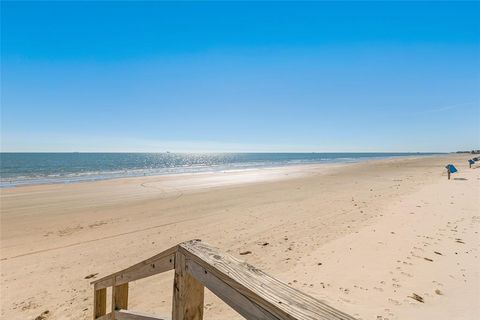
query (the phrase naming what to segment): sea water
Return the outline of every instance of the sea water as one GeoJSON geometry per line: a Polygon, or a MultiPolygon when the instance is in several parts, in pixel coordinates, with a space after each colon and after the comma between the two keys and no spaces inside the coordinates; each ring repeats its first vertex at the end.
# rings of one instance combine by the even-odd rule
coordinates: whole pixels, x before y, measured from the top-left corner
{"type": "Polygon", "coordinates": [[[305,164],[345,162],[352,162],[373,159],[408,156],[414,155],[419,156],[432,155],[432,153],[0,153],[0,188],[24,185],[52,183],[67,183],[125,177],[216,171],[235,170],[305,164]]]}

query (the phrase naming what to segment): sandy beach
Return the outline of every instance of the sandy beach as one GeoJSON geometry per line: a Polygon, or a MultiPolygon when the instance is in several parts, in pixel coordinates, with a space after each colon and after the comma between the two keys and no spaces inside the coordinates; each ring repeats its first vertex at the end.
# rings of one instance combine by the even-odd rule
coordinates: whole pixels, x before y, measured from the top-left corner
{"type": "MultiPolygon", "coordinates": [[[[468,168],[467,154],[447,154],[436,156],[373,160],[350,164],[315,165],[238,171],[119,179],[83,183],[28,186],[1,190],[1,319],[34,319],[45,311],[45,319],[91,319],[93,292],[90,282],[154,255],[182,241],[200,239],[248,262],[277,278],[359,319],[480,319],[480,266],[478,257],[480,245],[480,168],[468,168]],[[460,171],[447,180],[444,165],[453,162],[460,171]],[[413,299],[413,294],[423,297],[423,303],[413,299]],[[85,280],[91,273],[97,276],[85,280]],[[240,256],[245,250],[252,253],[240,256]]],[[[171,311],[172,277],[171,272],[130,284],[130,309],[168,316],[171,311]]],[[[207,291],[205,302],[205,319],[242,319],[237,314],[207,291]]]]}

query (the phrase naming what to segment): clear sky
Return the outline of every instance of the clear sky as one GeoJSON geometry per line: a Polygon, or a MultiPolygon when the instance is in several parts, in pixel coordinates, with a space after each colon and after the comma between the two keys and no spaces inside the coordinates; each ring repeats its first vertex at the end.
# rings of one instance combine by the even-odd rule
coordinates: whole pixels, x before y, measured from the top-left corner
{"type": "Polygon", "coordinates": [[[334,151],[451,151],[480,147],[480,2],[475,2],[379,2],[253,3],[217,2],[173,3],[151,2],[9,2],[1,1],[1,117],[2,151],[334,151]]]}

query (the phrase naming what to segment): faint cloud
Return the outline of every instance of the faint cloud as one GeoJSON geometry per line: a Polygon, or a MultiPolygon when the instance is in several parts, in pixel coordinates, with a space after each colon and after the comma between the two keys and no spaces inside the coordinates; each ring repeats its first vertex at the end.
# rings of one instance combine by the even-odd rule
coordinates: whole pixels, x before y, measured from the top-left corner
{"type": "Polygon", "coordinates": [[[415,112],[412,114],[426,114],[442,112],[450,110],[458,109],[460,108],[472,106],[479,106],[478,102],[466,102],[468,103],[463,103],[445,106],[433,108],[431,109],[415,112]]]}

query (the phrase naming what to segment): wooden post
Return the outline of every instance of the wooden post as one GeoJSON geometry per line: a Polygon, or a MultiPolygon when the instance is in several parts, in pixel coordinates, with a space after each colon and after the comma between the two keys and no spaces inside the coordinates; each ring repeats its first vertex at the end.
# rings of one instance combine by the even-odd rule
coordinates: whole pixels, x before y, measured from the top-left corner
{"type": "Polygon", "coordinates": [[[97,319],[97,318],[106,314],[106,295],[107,288],[102,288],[104,289],[95,290],[94,288],[94,302],[93,315],[93,319],[97,319]]]}
{"type": "Polygon", "coordinates": [[[187,272],[186,269],[185,257],[182,253],[176,252],[175,261],[175,269],[174,282],[173,295],[172,316],[172,320],[203,320],[204,290],[203,285],[187,272]]]}
{"type": "Polygon", "coordinates": [[[448,180],[450,180],[450,176],[451,174],[450,169],[447,168],[448,176],[448,180]]]}
{"type": "Polygon", "coordinates": [[[114,311],[124,309],[124,310],[128,309],[128,283],[127,283],[116,286],[112,286],[112,320],[116,319],[115,318],[115,314],[114,311]]]}

